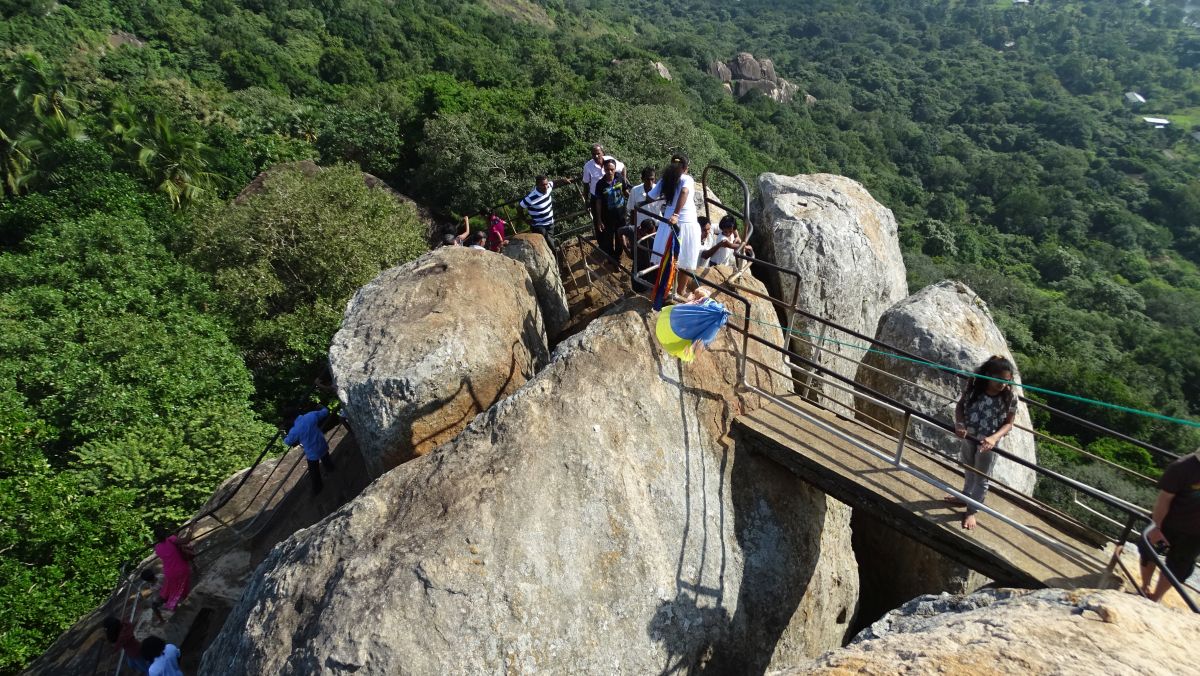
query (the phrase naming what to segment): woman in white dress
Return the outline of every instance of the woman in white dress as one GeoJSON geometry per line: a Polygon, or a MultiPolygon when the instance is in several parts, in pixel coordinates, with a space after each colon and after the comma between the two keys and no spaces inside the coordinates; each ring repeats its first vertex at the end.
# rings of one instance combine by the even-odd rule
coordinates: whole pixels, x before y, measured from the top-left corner
{"type": "Polygon", "coordinates": [[[689,273],[697,269],[700,253],[701,230],[692,196],[694,191],[694,179],[688,173],[688,160],[683,154],[672,155],[670,166],[663,172],[663,176],[646,196],[652,200],[669,196],[663,208],[664,221],[660,221],[654,240],[652,262],[657,263],[665,249],[672,226],[677,226],[680,249],[676,264],[678,269],[676,285],[676,292],[683,295],[688,283],[689,273]]]}

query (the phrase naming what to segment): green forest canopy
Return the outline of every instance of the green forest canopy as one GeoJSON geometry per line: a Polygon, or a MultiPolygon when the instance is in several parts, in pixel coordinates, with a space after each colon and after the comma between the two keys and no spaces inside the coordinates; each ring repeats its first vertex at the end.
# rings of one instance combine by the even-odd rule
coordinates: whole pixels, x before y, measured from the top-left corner
{"type": "MultiPolygon", "coordinates": [[[[0,179],[0,344],[0,672],[18,669],[111,587],[121,562],[139,554],[154,524],[179,522],[271,435],[274,412],[312,377],[348,294],[380,268],[418,255],[422,233],[412,210],[365,189],[356,170],[369,171],[440,214],[463,213],[526,191],[535,173],[572,174],[597,139],[633,167],[659,163],[675,148],[689,152],[696,167],[715,160],[744,174],[830,172],[851,176],[897,213],[912,289],[948,277],[964,280],[988,300],[1030,383],[1178,416],[1200,416],[1200,181],[1200,144],[1188,134],[1200,121],[1200,38],[1178,2],[1040,0],[1026,7],[991,1],[867,0],[768,1],[520,0],[459,1],[169,0],[0,0],[0,179]],[[817,101],[779,104],[755,94],[735,100],[707,72],[708,64],[743,51],[773,59],[778,71],[817,101]],[[297,245],[325,254],[327,266],[282,276],[289,250],[255,251],[241,237],[308,209],[321,215],[297,245]],[[243,208],[226,204],[259,170],[302,158],[340,167],[308,180],[288,175],[243,208]],[[645,64],[664,61],[674,78],[664,81],[645,64]],[[1174,124],[1155,130],[1142,115],[1166,116],[1174,124]],[[1134,111],[1123,97],[1139,91],[1148,103],[1134,111]]],[[[1070,404],[1063,407],[1180,453],[1195,447],[1196,436],[1181,427],[1070,404]]],[[[1041,418],[1037,424],[1107,457],[1153,473],[1155,463],[1135,450],[1041,418]]],[[[1043,463],[1062,468],[1079,463],[1067,450],[1043,446],[1043,463]]]]}

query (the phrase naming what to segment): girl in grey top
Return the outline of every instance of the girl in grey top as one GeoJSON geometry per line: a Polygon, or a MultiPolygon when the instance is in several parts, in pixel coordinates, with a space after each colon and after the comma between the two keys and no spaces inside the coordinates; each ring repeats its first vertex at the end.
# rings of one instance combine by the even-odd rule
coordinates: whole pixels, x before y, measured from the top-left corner
{"type": "MultiPolygon", "coordinates": [[[[1012,382],[1014,369],[1010,361],[1000,356],[991,356],[976,372],[977,376],[970,380],[955,408],[955,434],[966,441],[962,448],[961,459],[966,466],[963,493],[979,503],[983,503],[989,484],[989,476],[995,464],[996,454],[992,451],[1012,428],[1017,408],[1017,397],[1008,381],[1012,382]]],[[[977,508],[968,504],[961,526],[967,530],[975,529],[977,508]]],[[[946,501],[955,504],[964,504],[960,499],[948,495],[946,501]]]]}

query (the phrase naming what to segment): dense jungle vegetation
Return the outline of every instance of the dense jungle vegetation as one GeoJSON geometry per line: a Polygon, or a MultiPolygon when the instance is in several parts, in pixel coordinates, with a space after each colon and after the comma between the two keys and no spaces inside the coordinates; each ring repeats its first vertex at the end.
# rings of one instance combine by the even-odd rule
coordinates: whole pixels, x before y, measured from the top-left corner
{"type": "MultiPolygon", "coordinates": [[[[141,556],[154,524],[181,522],[233,470],[248,463],[271,435],[277,408],[307,389],[350,292],[380,269],[420,254],[424,233],[412,209],[364,186],[358,170],[370,172],[439,214],[462,213],[526,191],[536,173],[573,174],[596,139],[633,167],[661,163],[674,148],[689,152],[696,168],[714,160],[744,174],[832,171],[857,179],[898,215],[912,290],[948,276],[964,280],[990,302],[1029,383],[1177,416],[1200,416],[1200,142],[1188,134],[1200,125],[1200,36],[1178,2],[1036,0],[1030,7],[983,0],[739,1],[465,0],[0,0],[0,598],[0,673],[18,670],[111,588],[122,562],[141,556]],[[778,72],[817,100],[778,104],[756,94],[734,100],[706,70],[740,51],[774,59],[778,72]],[[283,172],[241,207],[229,201],[265,167],[305,158],[332,168],[311,179],[283,172]],[[1151,113],[1173,121],[1162,130],[1141,121],[1151,113]],[[662,60],[674,76],[665,81],[647,65],[662,60]],[[1130,90],[1148,101],[1135,111],[1123,99],[1130,90]]],[[[1179,453],[1198,442],[1187,428],[1069,402],[1056,404],[1179,453]]],[[[1044,429],[1153,476],[1159,464],[1146,451],[1038,419],[1044,429]]],[[[1101,467],[1084,463],[1065,448],[1043,445],[1041,461],[1135,495],[1101,467]]]]}

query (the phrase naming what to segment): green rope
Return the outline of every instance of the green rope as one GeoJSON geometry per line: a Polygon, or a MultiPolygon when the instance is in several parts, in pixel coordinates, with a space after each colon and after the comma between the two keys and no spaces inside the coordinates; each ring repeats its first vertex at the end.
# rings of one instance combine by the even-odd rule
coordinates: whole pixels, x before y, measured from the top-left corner
{"type": "Polygon", "coordinates": [[[995,381],[1051,396],[1068,399],[1082,403],[1187,426],[1200,428],[1200,422],[1170,416],[1057,391],[993,377],[986,376],[928,361],[909,357],[865,346],[825,337],[740,315],[732,316],[762,325],[776,328],[788,333],[851,348],[964,376],[995,381]]]}

